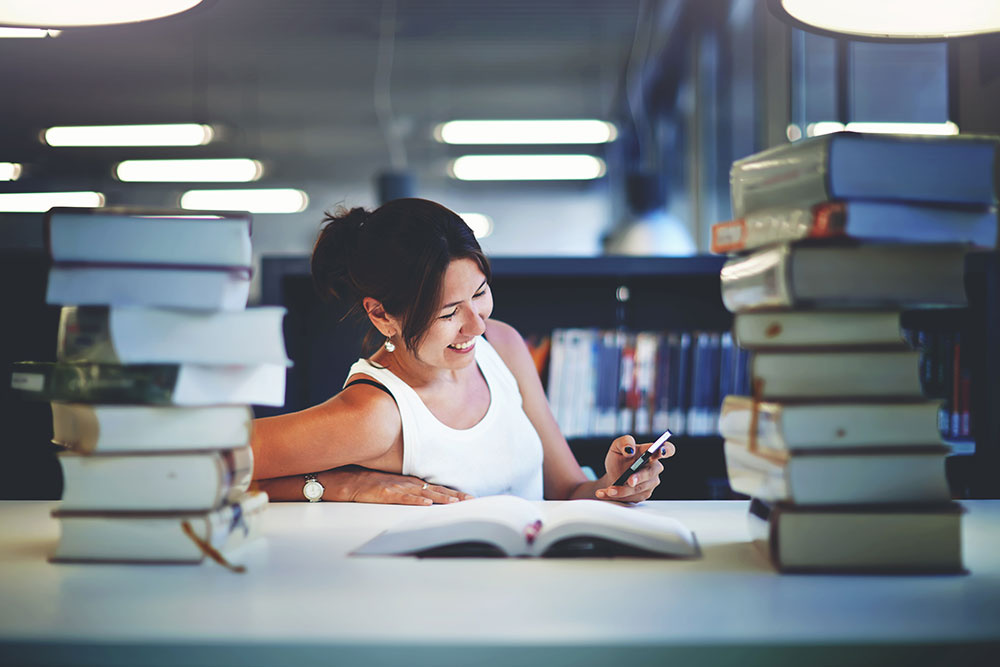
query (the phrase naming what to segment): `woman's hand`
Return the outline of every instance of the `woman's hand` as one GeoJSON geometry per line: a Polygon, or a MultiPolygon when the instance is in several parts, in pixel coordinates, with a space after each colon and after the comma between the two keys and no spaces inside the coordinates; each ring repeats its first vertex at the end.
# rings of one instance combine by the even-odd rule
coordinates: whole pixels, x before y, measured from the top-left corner
{"type": "Polygon", "coordinates": [[[629,477],[623,485],[617,487],[612,484],[638,457],[650,447],[652,443],[637,445],[632,435],[624,435],[613,441],[605,460],[606,474],[603,479],[608,485],[597,490],[595,495],[599,499],[605,499],[623,502],[639,502],[648,498],[659,483],[659,475],[664,470],[661,460],[673,455],[676,451],[674,445],[668,442],[663,445],[658,453],[644,466],[629,477]]]}
{"type": "Polygon", "coordinates": [[[323,500],[388,504],[425,505],[450,503],[473,498],[473,496],[447,487],[429,484],[420,478],[373,470],[358,466],[347,466],[326,471],[316,476],[326,488],[323,500]]]}

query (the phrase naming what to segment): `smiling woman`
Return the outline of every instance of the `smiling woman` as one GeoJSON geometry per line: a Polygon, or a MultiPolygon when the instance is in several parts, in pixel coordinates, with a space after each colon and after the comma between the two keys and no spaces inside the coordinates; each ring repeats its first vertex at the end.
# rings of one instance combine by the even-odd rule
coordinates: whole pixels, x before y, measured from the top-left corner
{"type": "Polygon", "coordinates": [[[254,430],[255,477],[274,500],[344,500],[422,504],[457,501],[475,496],[511,494],[531,499],[606,498],[625,502],[647,499],[659,481],[660,459],[673,454],[673,445],[665,446],[649,465],[632,473],[620,487],[612,484],[645,449],[627,435],[614,440],[608,453],[605,478],[589,482],[572,454],[553,417],[527,346],[514,328],[490,318],[493,308],[490,264],[461,216],[435,203],[419,199],[397,199],[372,212],[359,208],[327,215],[312,255],[312,275],[319,293],[354,305],[350,311],[373,325],[366,339],[368,356],[352,365],[343,391],[319,405],[294,413],[256,420],[254,430]]]}

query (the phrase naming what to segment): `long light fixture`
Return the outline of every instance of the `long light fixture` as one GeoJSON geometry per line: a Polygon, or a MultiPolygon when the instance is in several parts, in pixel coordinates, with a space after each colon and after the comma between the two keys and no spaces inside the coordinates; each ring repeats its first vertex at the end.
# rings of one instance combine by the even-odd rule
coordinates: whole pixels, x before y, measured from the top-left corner
{"type": "Polygon", "coordinates": [[[262,164],[258,160],[239,158],[227,158],[225,159],[177,159],[155,160],[128,160],[118,163],[115,169],[116,178],[124,182],[249,182],[258,180],[263,174],[262,164]]]}
{"type": "Polygon", "coordinates": [[[839,0],[833,1],[803,0],[767,0],[772,13],[793,26],[822,34],[846,36],[854,38],[876,40],[934,40],[995,32],[1000,32],[1000,3],[993,0],[866,0],[839,0]]]}
{"type": "Polygon", "coordinates": [[[99,207],[104,205],[106,199],[102,193],[87,191],[78,191],[76,192],[44,192],[22,193],[0,193],[0,212],[13,212],[22,213],[45,212],[55,206],[72,207],[99,207]]]}
{"type": "Polygon", "coordinates": [[[302,190],[287,188],[274,188],[270,189],[229,189],[207,190],[189,190],[180,197],[180,207],[190,210],[223,210],[244,211],[261,214],[297,213],[306,209],[309,201],[306,193],[302,190]]]}
{"type": "Polygon", "coordinates": [[[806,128],[806,137],[819,136],[841,131],[877,134],[892,134],[938,136],[953,136],[959,134],[959,128],[954,122],[948,121],[941,123],[874,122],[852,122],[845,124],[834,121],[823,121],[809,124],[806,128]]]}
{"type": "Polygon", "coordinates": [[[599,120],[585,119],[576,120],[456,120],[440,124],[435,128],[434,135],[439,142],[450,144],[470,145],[553,144],[599,144],[614,141],[617,137],[617,128],[611,123],[599,120]]]}
{"type": "Polygon", "coordinates": [[[473,232],[476,238],[483,238],[487,237],[492,233],[494,226],[493,219],[484,214],[472,212],[458,214],[473,232]]]}
{"type": "Polygon", "coordinates": [[[5,25],[44,28],[107,25],[137,22],[161,18],[186,11],[199,4],[204,0],[144,0],[140,2],[117,0],[49,0],[31,2],[12,0],[0,0],[0,24],[5,25]]]}
{"type": "Polygon", "coordinates": [[[50,127],[42,132],[42,140],[50,146],[59,147],[106,147],[137,146],[195,146],[208,144],[215,137],[212,126],[199,124],[148,124],[144,125],[61,126],[50,127]]]}
{"type": "Polygon", "coordinates": [[[594,156],[581,154],[544,154],[542,155],[468,155],[457,158],[449,166],[449,174],[456,179],[470,181],[556,180],[588,180],[600,178],[606,173],[606,166],[603,160],[594,156]]]}
{"type": "Polygon", "coordinates": [[[62,31],[37,28],[14,28],[0,27],[0,38],[29,39],[39,39],[49,37],[57,37],[62,31]]]}
{"type": "Polygon", "coordinates": [[[20,163],[6,162],[0,162],[0,181],[15,181],[21,176],[22,167],[20,163]]]}

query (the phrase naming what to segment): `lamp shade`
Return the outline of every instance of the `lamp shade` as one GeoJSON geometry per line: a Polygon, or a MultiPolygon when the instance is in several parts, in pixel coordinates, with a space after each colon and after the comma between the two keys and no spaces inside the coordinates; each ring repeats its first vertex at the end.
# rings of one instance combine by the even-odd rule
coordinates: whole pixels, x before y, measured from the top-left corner
{"type": "Polygon", "coordinates": [[[919,41],[936,40],[1000,32],[1000,2],[992,0],[838,0],[831,2],[824,0],[767,0],[770,11],[782,20],[798,28],[830,36],[842,36],[860,40],[883,41],[919,41]]]}
{"type": "Polygon", "coordinates": [[[114,0],[38,0],[31,2],[20,0],[0,0],[0,26],[43,28],[66,28],[131,23],[161,18],[183,12],[200,4],[205,0],[144,0],[140,1],[114,0]]]}

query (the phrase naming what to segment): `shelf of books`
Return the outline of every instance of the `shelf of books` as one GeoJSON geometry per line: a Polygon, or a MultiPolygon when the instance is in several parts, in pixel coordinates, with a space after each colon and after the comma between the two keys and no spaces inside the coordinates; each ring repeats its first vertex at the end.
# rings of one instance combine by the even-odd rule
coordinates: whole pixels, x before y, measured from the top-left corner
{"type": "Polygon", "coordinates": [[[996,138],[925,138],[835,133],[773,148],[733,163],[731,176],[734,219],[713,227],[713,250],[730,254],[720,273],[723,302],[732,315],[735,343],[751,351],[746,391],[724,397],[719,421],[730,487],[751,498],[749,520],[757,543],[779,571],[962,572],[961,508],[953,499],[976,493],[969,463],[995,462],[997,442],[987,439],[979,418],[993,419],[977,394],[996,397],[995,380],[982,373],[996,363],[996,281],[982,278],[996,267],[996,138]]]}
{"type": "Polygon", "coordinates": [[[204,214],[68,208],[51,210],[44,219],[49,259],[46,303],[60,308],[54,361],[23,361],[13,364],[11,386],[23,399],[50,404],[53,440],[61,449],[57,458],[63,476],[62,501],[56,513],[61,533],[52,557],[54,561],[199,563],[210,559],[238,572],[242,568],[228,560],[238,548],[257,537],[267,494],[250,490],[254,462],[250,445],[252,404],[280,405],[284,401],[285,357],[281,308],[246,308],[250,279],[250,220],[247,214],[204,214]]]}

